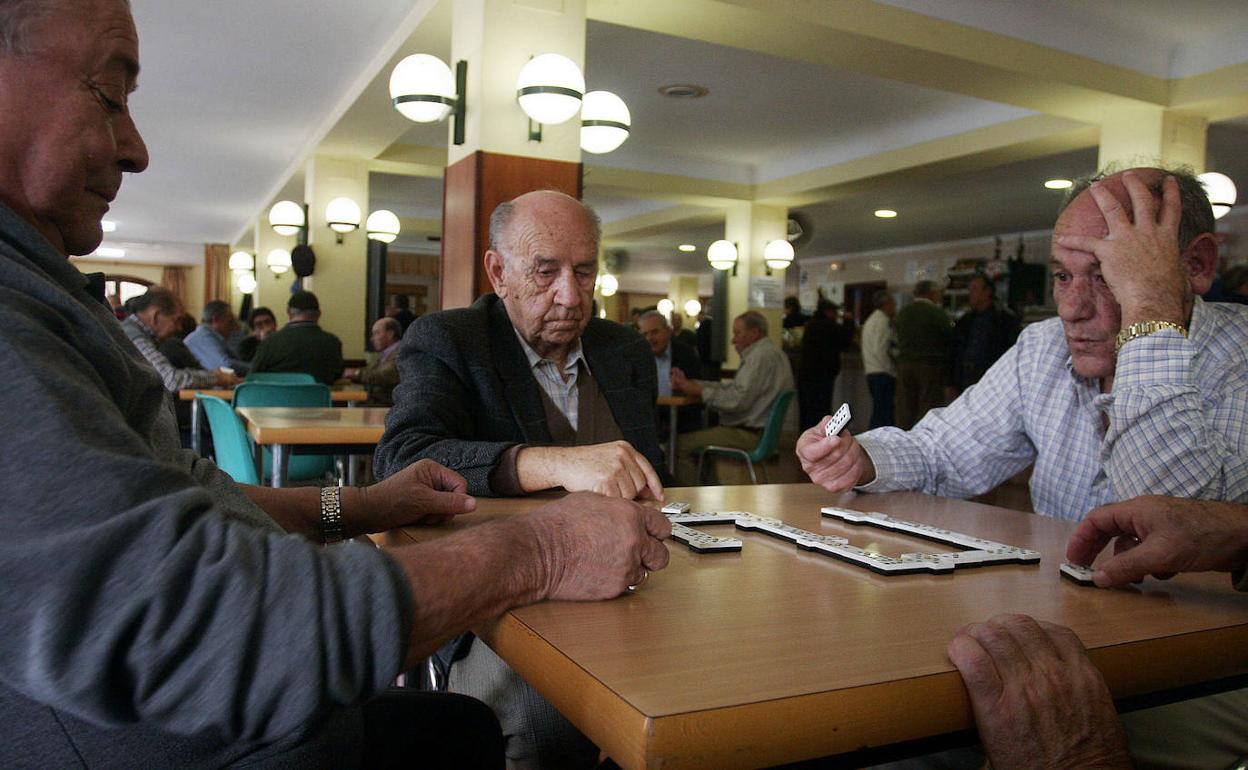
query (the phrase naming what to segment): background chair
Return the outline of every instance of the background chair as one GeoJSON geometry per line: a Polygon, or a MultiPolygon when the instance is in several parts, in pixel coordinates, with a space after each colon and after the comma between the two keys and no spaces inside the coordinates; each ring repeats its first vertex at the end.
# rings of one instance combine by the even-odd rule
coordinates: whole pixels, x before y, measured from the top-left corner
{"type": "Polygon", "coordinates": [[[310,374],[299,372],[264,372],[250,374],[244,379],[246,383],[304,384],[315,384],[317,380],[310,374]]]}
{"type": "Polygon", "coordinates": [[[776,449],[787,411],[796,391],[787,390],[779,393],[774,402],[765,427],[756,446],[750,451],[737,448],[713,445],[705,447],[700,451],[697,477],[700,484],[703,478],[703,471],[708,456],[714,454],[740,458],[746,461],[752,484],[758,484],[754,468],[754,463],[759,463],[765,483],[769,482],[765,462],[776,454],[776,449]]]}
{"type": "MultiPolygon", "coordinates": [[[[233,407],[257,406],[262,407],[303,407],[326,408],[331,407],[331,395],[329,386],[314,382],[296,383],[255,382],[250,379],[234,388],[233,407]]],[[[288,467],[288,479],[293,481],[323,478],[334,466],[334,457],[327,455],[292,455],[288,467]]],[[[263,453],[263,477],[270,477],[272,465],[271,452],[266,448],[263,453]]],[[[311,379],[311,375],[300,375],[311,379]]]]}
{"type": "Polygon", "coordinates": [[[216,464],[238,483],[258,485],[259,481],[253,460],[251,445],[242,422],[230,404],[222,399],[202,394],[196,394],[208,419],[214,442],[216,464]]]}

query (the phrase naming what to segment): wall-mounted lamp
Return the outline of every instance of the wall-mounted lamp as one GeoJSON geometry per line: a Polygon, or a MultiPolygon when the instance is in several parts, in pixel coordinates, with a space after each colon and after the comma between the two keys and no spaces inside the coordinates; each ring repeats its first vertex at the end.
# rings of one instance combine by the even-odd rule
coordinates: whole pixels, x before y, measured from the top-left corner
{"type": "Polygon", "coordinates": [[[702,311],[702,305],[700,301],[696,299],[691,299],[685,303],[684,309],[687,316],[695,317],[702,311]]]}
{"type": "Polygon", "coordinates": [[[664,298],[659,300],[656,307],[657,311],[666,317],[670,317],[675,307],[673,301],[668,298],[664,298]]]}
{"type": "Polygon", "coordinates": [[[452,130],[454,145],[464,144],[464,125],[467,61],[458,61],[453,76],[448,65],[436,57],[425,54],[415,54],[402,59],[392,72],[389,87],[392,104],[403,115],[414,122],[436,122],[445,118],[448,114],[452,115],[452,130]]]}
{"type": "Polygon", "coordinates": [[[615,94],[607,91],[591,91],[584,96],[581,118],[580,146],[584,151],[596,154],[608,153],[618,148],[628,137],[631,125],[631,117],[627,106],[621,98],[615,94]]]}
{"type": "Polygon", "coordinates": [[[1213,211],[1214,218],[1218,219],[1226,215],[1237,200],[1237,190],[1233,181],[1225,175],[1218,172],[1208,172],[1198,175],[1198,179],[1204,186],[1213,211]]]}
{"type": "Polygon", "coordinates": [[[618,279],[614,276],[608,273],[602,273],[599,277],[597,281],[600,293],[604,297],[609,297],[614,295],[618,291],[619,285],[618,279]]]}
{"type": "Polygon", "coordinates": [[[738,251],[735,244],[726,240],[717,240],[710,245],[707,250],[707,259],[713,269],[720,270],[732,270],[735,277],[738,258],[738,251]]]}
{"type": "Polygon", "coordinates": [[[236,251],[229,257],[228,266],[231,271],[236,272],[249,272],[254,270],[255,264],[254,258],[250,253],[243,251],[236,251]]]}
{"type": "Polygon", "coordinates": [[[366,220],[366,230],[367,238],[384,243],[392,243],[402,231],[399,219],[393,212],[384,209],[372,212],[366,220]]]}
{"type": "Polygon", "coordinates": [[[280,235],[287,236],[300,234],[300,243],[306,243],[307,220],[306,207],[290,200],[282,200],[273,205],[269,213],[269,221],[274,231],[280,235]]]}
{"type": "Polygon", "coordinates": [[[275,274],[280,275],[288,271],[292,265],[292,260],[290,252],[280,248],[271,250],[266,257],[266,266],[275,274]]]}
{"type": "Polygon", "coordinates": [[[517,100],[521,108],[530,119],[529,140],[541,141],[541,124],[557,125],[567,121],[580,109],[585,90],[585,81],[579,67],[570,59],[559,54],[547,53],[535,57],[527,62],[521,70],[516,83],[517,100]]]}
{"type": "Polygon", "coordinates": [[[250,295],[254,293],[257,287],[257,279],[249,272],[240,272],[236,274],[235,281],[236,286],[241,294],[250,295]]]}
{"type": "Polygon", "coordinates": [[[347,197],[338,197],[330,201],[326,206],[325,213],[327,224],[336,234],[337,243],[343,243],[344,235],[359,228],[361,222],[362,214],[359,205],[347,197]]]}
{"type": "Polygon", "coordinates": [[[770,275],[770,269],[784,269],[790,266],[794,259],[795,254],[794,247],[787,239],[776,239],[765,244],[763,256],[770,275]]]}

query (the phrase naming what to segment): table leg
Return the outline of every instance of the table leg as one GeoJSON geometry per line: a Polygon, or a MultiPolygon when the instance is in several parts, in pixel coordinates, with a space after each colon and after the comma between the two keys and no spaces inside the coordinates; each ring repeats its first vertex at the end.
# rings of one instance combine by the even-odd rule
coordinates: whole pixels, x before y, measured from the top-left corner
{"type": "Polygon", "coordinates": [[[356,455],[347,455],[347,485],[352,487],[357,486],[357,463],[358,459],[356,455]]]}
{"type": "Polygon", "coordinates": [[[198,398],[194,398],[191,403],[190,424],[190,441],[192,450],[197,456],[202,454],[201,424],[202,404],[198,398]]]}
{"type": "Polygon", "coordinates": [[[672,404],[669,408],[669,437],[667,463],[669,474],[674,475],[676,464],[677,428],[677,423],[678,407],[672,404]]]}
{"type": "Polygon", "coordinates": [[[272,473],[271,486],[275,488],[280,488],[286,485],[287,481],[290,446],[281,444],[275,444],[271,446],[272,456],[272,473]]]}

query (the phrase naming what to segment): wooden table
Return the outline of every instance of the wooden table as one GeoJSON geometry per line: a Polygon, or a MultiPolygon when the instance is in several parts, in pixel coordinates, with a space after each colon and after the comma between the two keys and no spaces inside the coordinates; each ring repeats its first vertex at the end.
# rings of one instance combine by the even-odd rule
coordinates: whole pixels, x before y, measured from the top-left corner
{"type": "MultiPolygon", "coordinates": [[[[342,454],[344,448],[349,450],[375,446],[384,432],[384,421],[389,407],[364,407],[352,409],[268,407],[240,407],[236,411],[243,419],[249,434],[258,447],[269,446],[273,452],[272,487],[282,487],[286,483],[290,452],[296,446],[313,453],[342,454]]],[[[349,484],[355,485],[354,464],[349,462],[349,484]]],[[[348,455],[356,453],[348,450],[348,455]]]]}
{"type": "MultiPolygon", "coordinates": [[[[803,529],[848,537],[855,546],[876,543],[884,553],[953,550],[937,544],[820,518],[819,507],[830,505],[877,511],[1043,552],[1039,565],[989,566],[948,575],[881,576],[760,534],[740,533],[746,545],[740,554],[697,554],[670,542],[671,564],[632,595],[597,603],[546,602],[512,611],[479,631],[491,647],[624,768],[684,768],[761,767],[955,732],[974,724],[960,677],[944,655],[947,642],[962,625],[1004,612],[1020,612],[1073,627],[1118,698],[1248,674],[1248,600],[1232,590],[1226,574],[1185,575],[1165,583],[1150,579],[1136,589],[1108,590],[1081,587],[1058,576],[1071,524],[1030,514],[910,493],[883,495],[833,495],[809,484],[668,489],[668,499],[691,502],[695,510],[739,510],[782,519],[803,529]]],[[[481,499],[478,511],[444,528],[409,528],[389,534],[395,543],[419,539],[531,508],[542,501],[481,499]]],[[[715,535],[734,531],[730,524],[704,528],[715,535]]]]}
{"type": "Polygon", "coordinates": [[[658,406],[669,406],[669,436],[667,458],[667,467],[670,474],[674,476],[676,464],[677,430],[677,420],[679,408],[702,403],[700,397],[683,395],[674,395],[670,396],[658,396],[656,402],[658,406]]]}
{"type": "MultiPolygon", "coordinates": [[[[233,388],[192,389],[178,390],[178,399],[191,402],[190,428],[191,438],[191,449],[197,454],[201,454],[202,444],[202,406],[196,398],[196,394],[202,394],[230,401],[233,396],[233,388]]],[[[336,383],[331,390],[331,402],[335,404],[346,404],[349,408],[368,399],[367,391],[358,385],[351,384],[343,385],[336,383]]]]}

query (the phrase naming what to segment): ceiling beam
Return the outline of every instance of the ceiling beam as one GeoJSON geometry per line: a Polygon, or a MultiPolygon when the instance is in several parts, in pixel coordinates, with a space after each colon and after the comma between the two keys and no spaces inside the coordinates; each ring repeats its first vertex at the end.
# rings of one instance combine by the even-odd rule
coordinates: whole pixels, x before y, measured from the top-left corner
{"type": "Polygon", "coordinates": [[[1194,76],[1174,80],[1170,82],[1170,104],[1173,109],[1202,116],[1211,122],[1228,120],[1248,115],[1248,61],[1194,76]]]}
{"type": "Polygon", "coordinates": [[[584,184],[596,192],[623,196],[667,201],[675,203],[714,208],[752,199],[754,190],[752,185],[609,167],[584,165],[584,184]]]}
{"type": "Polygon", "coordinates": [[[672,226],[699,226],[724,219],[723,209],[709,209],[704,207],[688,205],[678,205],[672,207],[621,219],[603,225],[602,235],[604,242],[634,238],[642,238],[668,231],[672,226]]]}

